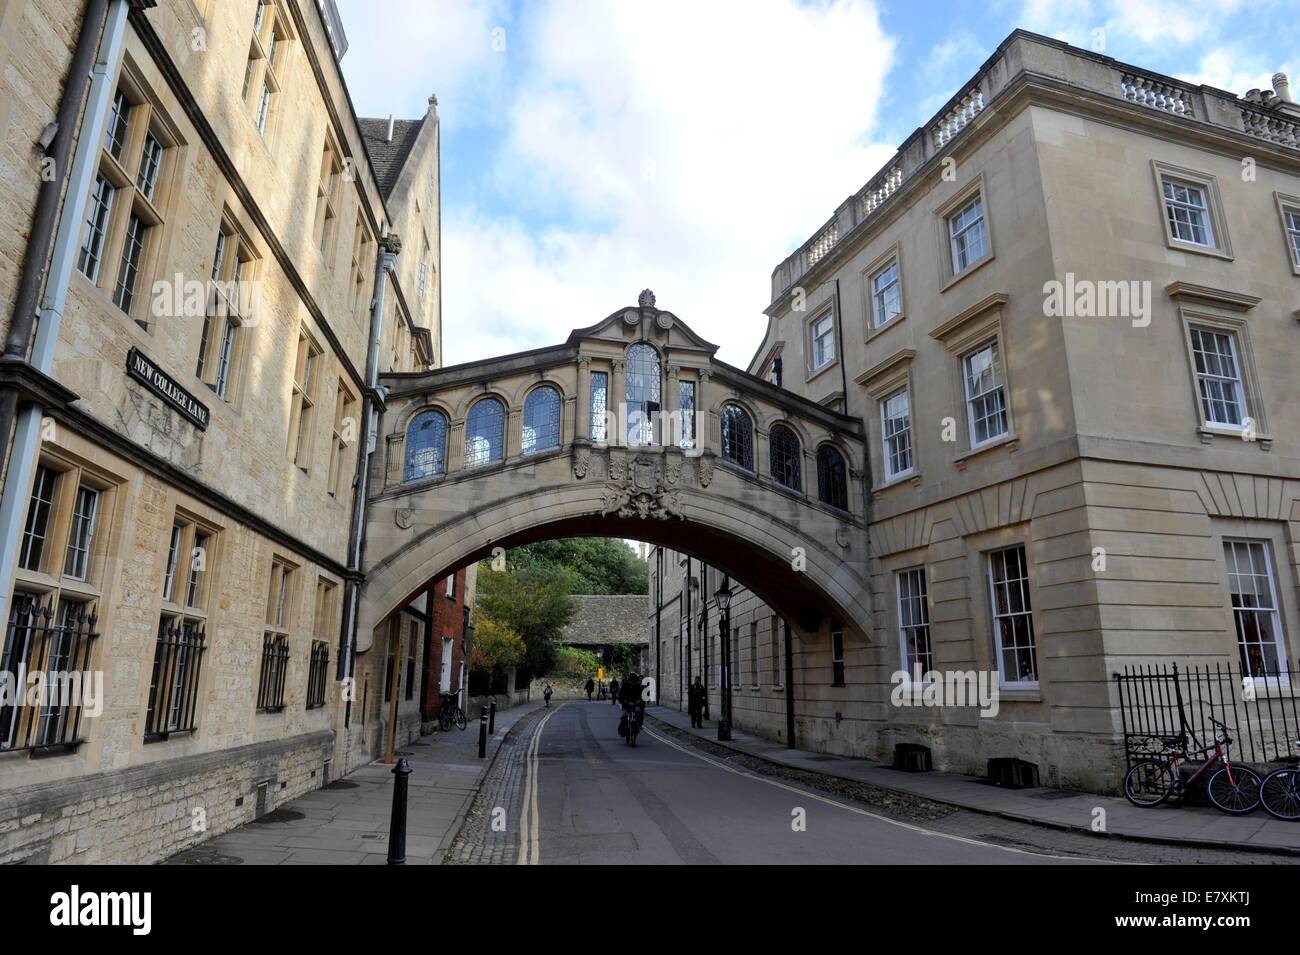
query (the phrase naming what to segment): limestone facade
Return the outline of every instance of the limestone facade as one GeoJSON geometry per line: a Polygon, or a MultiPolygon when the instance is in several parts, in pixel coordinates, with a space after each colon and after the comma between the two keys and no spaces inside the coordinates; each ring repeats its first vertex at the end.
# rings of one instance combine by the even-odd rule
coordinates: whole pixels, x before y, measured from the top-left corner
{"type": "MultiPolygon", "coordinates": [[[[1120,717],[1111,675],[1130,663],[1219,661],[1234,666],[1292,660],[1300,627],[1300,401],[1295,369],[1300,322],[1300,110],[1284,96],[1256,92],[1244,98],[1180,82],[1019,30],[1003,43],[976,76],[801,248],[774,269],[766,335],[748,369],[798,394],[862,418],[869,439],[866,491],[872,610],[862,621],[846,621],[841,654],[827,634],[795,633],[793,701],[799,747],[888,759],[896,742],[930,745],[936,766],[981,774],[990,757],[1014,756],[1036,763],[1044,783],[1113,791],[1121,775],[1120,717]],[[891,675],[908,668],[923,623],[927,667],[990,673],[1002,685],[999,714],[981,719],[972,708],[903,708],[890,704],[891,675]],[[1241,557],[1255,560],[1267,612],[1257,618],[1267,639],[1238,641],[1241,557]]],[[[730,626],[740,634],[733,692],[736,723],[778,738],[786,732],[784,673],[774,680],[772,632],[783,633],[778,607],[738,589],[730,626]]],[[[662,633],[683,640],[685,557],[664,555],[662,633]]],[[[681,680],[668,670],[663,695],[675,700],[681,680]]],[[[717,661],[716,610],[705,625],[717,661]]],[[[691,624],[699,641],[700,600],[691,624]]]]}
{"type": "MultiPolygon", "coordinates": [[[[59,210],[84,226],[50,373],[76,400],[47,409],[27,528],[42,547],[24,545],[14,588],[62,614],[67,606],[96,615],[86,666],[104,676],[103,709],[54,747],[24,746],[21,731],[0,754],[0,860],[154,861],[315,787],[384,751],[394,693],[398,747],[418,734],[429,615],[423,605],[395,607],[355,662],[353,690],[337,679],[344,586],[362,575],[348,564],[358,450],[367,444],[362,398],[380,399],[365,379],[373,301],[383,297],[377,370],[406,373],[432,367],[440,356],[439,153],[437,112],[405,122],[399,150],[376,120],[357,119],[318,3],[289,0],[166,0],[131,6],[89,205],[59,210]],[[172,401],[127,372],[137,353],[171,380],[172,401]],[[177,409],[177,392],[206,408],[204,427],[177,409]],[[161,649],[168,629],[185,635],[189,649],[161,649]],[[392,270],[378,270],[382,247],[397,253],[392,270]],[[206,284],[221,279],[224,298],[206,284]]],[[[85,5],[34,0],[5,5],[0,20],[7,166],[0,293],[8,320],[40,172],[34,142],[57,108],[85,5]]],[[[9,652],[23,651],[10,626],[9,652]]]]}

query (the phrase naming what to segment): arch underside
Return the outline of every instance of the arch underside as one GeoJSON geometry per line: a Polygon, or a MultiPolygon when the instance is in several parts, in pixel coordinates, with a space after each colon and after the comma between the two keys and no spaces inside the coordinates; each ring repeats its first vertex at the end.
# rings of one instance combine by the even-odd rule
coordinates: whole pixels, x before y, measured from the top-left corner
{"type": "Polygon", "coordinates": [[[384,557],[368,569],[363,601],[360,639],[383,618],[421,592],[430,583],[491,554],[496,547],[507,548],[543,540],[587,536],[643,540],[690,555],[731,576],[783,616],[801,633],[817,633],[829,619],[855,630],[870,617],[864,534],[853,533],[847,546],[836,541],[836,524],[820,514],[801,516],[799,505],[767,506],[771,503],[735,495],[723,505],[713,494],[683,490],[677,517],[653,518],[603,513],[600,482],[537,488],[452,514],[442,507],[435,512],[421,510],[419,497],[376,502],[372,507],[372,525],[387,516],[389,522],[381,531],[391,542],[384,557]]]}

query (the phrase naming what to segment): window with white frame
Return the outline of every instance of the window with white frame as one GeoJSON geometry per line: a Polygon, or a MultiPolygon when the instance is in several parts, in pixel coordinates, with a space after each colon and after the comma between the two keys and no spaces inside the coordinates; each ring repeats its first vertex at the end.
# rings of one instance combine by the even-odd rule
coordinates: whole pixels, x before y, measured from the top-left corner
{"type": "Polygon", "coordinates": [[[1018,546],[992,552],[988,555],[993,627],[997,659],[1001,680],[1004,685],[1037,685],[1036,645],[1025,547],[1018,546]]]}
{"type": "Polygon", "coordinates": [[[1288,669],[1277,598],[1277,589],[1268,542],[1260,540],[1224,539],[1224,551],[1234,623],[1243,675],[1254,677],[1278,676],[1288,669]]]}
{"type": "Polygon", "coordinates": [[[879,328],[886,324],[901,313],[901,286],[898,260],[894,259],[881,269],[872,275],[871,280],[872,321],[874,327],[879,328]]]}
{"type": "Polygon", "coordinates": [[[976,447],[1007,434],[1009,429],[1005,389],[1001,371],[998,341],[994,339],[966,354],[963,359],[963,372],[967,410],[967,419],[971,447],[976,447]]]}
{"type": "Polygon", "coordinates": [[[810,328],[811,344],[812,370],[816,371],[826,366],[832,362],[835,356],[835,340],[834,317],[833,312],[829,311],[813,321],[810,328]]]}
{"type": "Polygon", "coordinates": [[[1228,331],[1196,326],[1189,328],[1201,410],[1207,425],[1222,427],[1241,428],[1246,413],[1242,376],[1235,335],[1228,331]]]}
{"type": "Polygon", "coordinates": [[[1173,239],[1213,249],[1216,245],[1206,188],[1200,185],[1175,179],[1167,178],[1162,180],[1162,185],[1167,221],[1173,239]]]}
{"type": "Polygon", "coordinates": [[[923,680],[925,674],[933,670],[933,657],[931,644],[927,586],[925,568],[920,567],[898,572],[897,577],[900,652],[902,664],[910,679],[923,680]]]}
{"type": "Polygon", "coordinates": [[[446,579],[445,592],[445,596],[450,599],[455,599],[455,575],[453,574],[446,579]]]}
{"type": "Polygon", "coordinates": [[[955,213],[948,217],[948,227],[953,275],[957,275],[976,262],[984,258],[988,251],[987,231],[982,204],[982,197],[977,195],[955,213]]]}
{"type": "Polygon", "coordinates": [[[1283,220],[1293,267],[1300,269],[1300,208],[1292,207],[1283,207],[1283,220]]]}
{"type": "Polygon", "coordinates": [[[912,457],[909,391],[904,387],[884,398],[881,403],[882,431],[886,478],[891,479],[910,473],[913,467],[912,457]]]}

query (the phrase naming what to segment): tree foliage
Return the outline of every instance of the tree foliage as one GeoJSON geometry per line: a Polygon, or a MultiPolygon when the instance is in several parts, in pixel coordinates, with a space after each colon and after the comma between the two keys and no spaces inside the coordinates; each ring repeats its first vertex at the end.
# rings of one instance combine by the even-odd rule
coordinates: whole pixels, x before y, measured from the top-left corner
{"type": "Polygon", "coordinates": [[[623,541],[610,538],[571,538],[534,543],[507,551],[507,567],[541,570],[565,579],[569,594],[591,595],[647,594],[647,565],[623,541]]]}
{"type": "MultiPolygon", "coordinates": [[[[568,577],[541,568],[515,565],[502,571],[493,571],[490,562],[480,564],[478,579],[478,620],[488,618],[503,624],[519,636],[525,645],[524,657],[517,665],[534,677],[545,676],[554,668],[559,647],[559,634],[576,612],[578,604],[569,596],[568,577]]],[[[479,640],[476,626],[475,643],[479,640]]]]}
{"type": "Polygon", "coordinates": [[[508,624],[491,616],[481,614],[476,624],[472,657],[472,668],[485,672],[504,671],[518,666],[526,660],[527,648],[524,639],[508,624]]]}

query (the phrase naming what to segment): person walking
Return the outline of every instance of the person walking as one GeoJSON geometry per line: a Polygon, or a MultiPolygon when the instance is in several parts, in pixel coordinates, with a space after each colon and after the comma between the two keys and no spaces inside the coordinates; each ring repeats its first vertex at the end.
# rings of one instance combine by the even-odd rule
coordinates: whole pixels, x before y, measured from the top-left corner
{"type": "Polygon", "coordinates": [[[544,688],[543,694],[546,707],[548,707],[553,694],[552,688],[548,682],[544,688]]]}
{"type": "Polygon", "coordinates": [[[704,694],[705,692],[698,675],[688,689],[688,707],[692,728],[702,728],[702,717],[704,694]]]}
{"type": "Polygon", "coordinates": [[[585,684],[585,689],[589,703],[592,701],[592,695],[595,690],[595,682],[590,676],[585,684]]]}
{"type": "Polygon", "coordinates": [[[617,706],[619,695],[619,683],[616,677],[610,679],[609,688],[609,695],[613,704],[617,706]]]}

